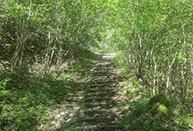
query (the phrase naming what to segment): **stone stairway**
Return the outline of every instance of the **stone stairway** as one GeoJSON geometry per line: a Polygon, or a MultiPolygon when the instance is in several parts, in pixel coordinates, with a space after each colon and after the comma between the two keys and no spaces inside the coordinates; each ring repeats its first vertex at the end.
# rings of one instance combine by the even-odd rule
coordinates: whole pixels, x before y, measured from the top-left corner
{"type": "Polygon", "coordinates": [[[79,107],[76,111],[72,117],[73,118],[69,121],[64,123],[63,126],[57,131],[74,131],[122,131],[122,129],[120,125],[117,120],[117,117],[120,117],[120,114],[117,113],[115,105],[120,101],[117,96],[118,89],[117,86],[117,81],[116,74],[112,72],[114,72],[111,60],[112,57],[108,54],[107,55],[103,54],[103,61],[99,61],[95,62],[95,64],[90,70],[87,75],[93,76],[92,77],[92,79],[83,87],[78,88],[72,95],[69,95],[65,102],[74,103],[76,103],[79,107]]]}

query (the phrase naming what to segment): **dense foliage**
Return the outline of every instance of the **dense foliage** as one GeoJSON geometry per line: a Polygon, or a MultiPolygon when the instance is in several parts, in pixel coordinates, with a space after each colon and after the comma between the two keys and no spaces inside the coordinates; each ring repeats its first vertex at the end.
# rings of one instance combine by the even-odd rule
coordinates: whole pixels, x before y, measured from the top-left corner
{"type": "Polygon", "coordinates": [[[76,50],[80,47],[87,47],[96,46],[98,41],[100,40],[99,34],[101,27],[101,22],[103,14],[98,8],[101,6],[101,2],[93,1],[73,1],[75,0],[67,1],[31,1],[33,0],[25,2],[19,1],[18,2],[10,1],[2,3],[1,7],[1,14],[0,18],[1,22],[1,36],[0,40],[1,44],[1,60],[9,60],[12,68],[19,67],[23,66],[27,64],[32,64],[38,61],[39,62],[43,63],[47,66],[53,63],[59,64],[63,62],[69,57],[73,57],[76,50]]]}
{"type": "Polygon", "coordinates": [[[121,19],[121,24],[117,21],[118,25],[119,33],[122,42],[118,45],[121,49],[126,48],[125,52],[127,61],[130,67],[129,70],[132,69],[136,76],[143,81],[144,85],[150,90],[150,94],[153,95],[165,92],[169,95],[179,96],[185,99],[187,94],[192,93],[192,85],[193,61],[192,56],[193,58],[192,29],[192,2],[187,0],[188,1],[175,1],[171,0],[155,1],[142,1],[130,1],[126,3],[119,2],[119,6],[120,10],[125,10],[119,13],[123,16],[121,19]]]}
{"type": "MultiPolygon", "coordinates": [[[[116,30],[114,39],[121,42],[116,42],[116,47],[122,52],[124,56],[121,60],[125,60],[123,62],[124,70],[135,75],[138,80],[141,81],[144,88],[143,90],[147,95],[154,96],[150,99],[150,103],[155,103],[149,105],[147,101],[143,98],[137,102],[134,112],[130,112],[130,122],[132,131],[136,129],[141,130],[145,128],[148,130],[179,130],[170,122],[171,118],[168,118],[173,112],[173,119],[177,119],[177,123],[182,120],[187,121],[185,120],[179,119],[179,115],[192,113],[192,109],[193,79],[193,56],[192,25],[192,1],[188,0],[184,1],[164,0],[160,0],[156,1],[152,0],[131,0],[126,2],[121,1],[117,2],[115,8],[119,8],[119,13],[117,13],[117,26],[113,25],[112,30],[116,30]],[[155,113],[155,110],[160,111],[168,116],[163,119],[159,114],[155,113]],[[139,118],[133,121],[133,117],[136,111],[142,113],[137,113],[139,118]],[[157,119],[158,123],[154,125],[150,124],[157,119]],[[155,114],[150,113],[153,108],[155,114]],[[174,117],[174,116],[178,114],[178,118],[174,117]],[[170,125],[171,129],[166,126],[170,125]],[[166,102],[167,99],[171,101],[166,102]]],[[[186,125],[181,125],[184,129],[188,130],[189,126],[188,124],[186,125]]],[[[184,116],[189,118],[192,116],[184,116]]],[[[188,123],[192,123],[191,119],[188,123]]]]}
{"type": "MultiPolygon", "coordinates": [[[[31,0],[27,1],[19,0],[0,0],[0,116],[0,129],[9,130],[13,129],[20,130],[25,130],[31,127],[37,126],[38,122],[43,116],[44,110],[54,103],[59,103],[65,95],[73,87],[77,87],[71,82],[67,83],[61,82],[67,80],[66,63],[69,67],[73,62],[72,70],[78,70],[85,67],[89,63],[89,59],[95,58],[95,55],[88,50],[97,50],[110,51],[114,50],[117,54],[117,58],[115,61],[127,76],[133,76],[127,80],[132,83],[134,88],[139,88],[136,93],[143,92],[144,97],[137,101],[135,105],[123,123],[126,129],[139,130],[146,128],[146,130],[151,129],[151,122],[158,119],[162,125],[167,125],[170,121],[178,118],[183,121],[185,116],[188,120],[192,117],[193,71],[193,36],[192,32],[193,28],[193,8],[193,4],[191,0],[31,0]],[[62,76],[62,81],[54,81],[58,76],[62,76]],[[56,94],[61,91],[66,93],[62,94],[56,94]],[[179,118],[182,115],[183,119],[179,118]],[[149,118],[147,120],[146,114],[149,118]]],[[[183,123],[178,122],[183,126],[190,126],[192,125],[183,123]]],[[[155,125],[155,130],[159,130],[159,123],[155,125]]],[[[76,76],[71,72],[69,77],[76,76]]],[[[130,91],[129,87],[122,89],[130,91]]],[[[129,102],[129,106],[134,104],[129,102]]],[[[175,127],[171,130],[177,130],[175,127]]]]}
{"type": "Polygon", "coordinates": [[[192,86],[192,48],[192,19],[192,1],[181,1],[177,2],[172,0],[168,0],[166,1],[132,1],[128,2],[131,3],[128,10],[128,20],[126,20],[129,24],[126,32],[124,32],[128,41],[129,62],[134,69],[136,74],[138,78],[142,79],[145,83],[145,85],[149,87],[153,95],[157,94],[161,91],[168,92],[170,95],[173,92],[181,92],[182,97],[192,86]]]}

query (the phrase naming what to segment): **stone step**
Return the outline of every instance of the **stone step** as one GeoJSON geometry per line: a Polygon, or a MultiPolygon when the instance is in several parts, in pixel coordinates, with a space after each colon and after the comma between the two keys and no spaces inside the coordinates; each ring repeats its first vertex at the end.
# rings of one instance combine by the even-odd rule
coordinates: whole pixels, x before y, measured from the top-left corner
{"type": "Polygon", "coordinates": [[[111,69],[111,66],[109,65],[104,66],[98,65],[100,66],[93,67],[91,70],[91,71],[96,70],[101,70],[99,69],[103,70],[107,69],[111,69]]]}
{"type": "Polygon", "coordinates": [[[86,115],[93,114],[102,114],[109,113],[111,111],[108,109],[102,109],[98,110],[84,110],[84,112],[82,112],[86,115]]]}
{"type": "Polygon", "coordinates": [[[102,88],[106,87],[110,87],[114,86],[109,84],[111,83],[90,83],[92,84],[88,86],[90,87],[86,89],[95,88],[102,88]]]}
{"type": "Polygon", "coordinates": [[[90,93],[93,92],[91,93],[95,92],[99,92],[100,91],[101,93],[101,89],[103,92],[109,93],[116,92],[118,92],[118,89],[111,87],[112,88],[107,87],[109,88],[104,87],[102,88],[91,88],[85,91],[86,93],[90,93]]]}
{"type": "MultiPolygon", "coordinates": [[[[117,114],[120,114],[119,113],[118,111],[117,113],[115,112],[114,111],[107,109],[105,110],[103,109],[99,110],[90,110],[82,112],[83,114],[83,116],[96,117],[107,117],[105,116],[117,117],[117,116],[117,114]]],[[[119,115],[118,116],[119,117],[123,117],[122,116],[121,114],[121,116],[119,115]]]]}
{"type": "Polygon", "coordinates": [[[98,126],[97,129],[99,131],[124,131],[124,128],[118,125],[108,125],[106,126],[98,126]]]}
{"type": "Polygon", "coordinates": [[[94,67],[102,67],[100,66],[105,67],[113,65],[112,64],[112,62],[110,61],[104,61],[102,62],[94,64],[97,65],[94,67]]]}
{"type": "Polygon", "coordinates": [[[88,90],[101,89],[99,90],[104,89],[113,89],[111,90],[117,89],[117,86],[113,84],[112,85],[108,84],[104,85],[106,84],[99,84],[97,85],[91,85],[88,89],[87,87],[88,90]]]}
{"type": "Polygon", "coordinates": [[[116,88],[116,84],[112,83],[111,84],[109,83],[94,83],[96,84],[91,84],[90,87],[89,87],[85,89],[90,89],[93,88],[91,89],[100,88],[98,89],[105,88],[116,88]]]}
{"type": "Polygon", "coordinates": [[[94,77],[104,77],[105,76],[110,77],[112,75],[110,74],[94,74],[94,77]]]}
{"type": "Polygon", "coordinates": [[[119,100],[118,102],[113,100],[105,100],[93,101],[95,100],[91,101],[75,100],[71,99],[73,100],[63,100],[63,103],[67,104],[69,108],[72,107],[74,107],[74,105],[78,106],[84,109],[85,110],[90,110],[105,109],[111,109],[115,103],[119,103],[119,100]]]}
{"type": "Polygon", "coordinates": [[[109,93],[109,92],[113,92],[118,91],[118,88],[117,87],[112,85],[113,86],[104,86],[106,87],[100,86],[94,87],[80,88],[76,88],[78,89],[71,91],[75,94],[84,94],[90,92],[101,92],[101,91],[109,93]]]}
{"type": "Polygon", "coordinates": [[[116,85],[118,84],[113,81],[92,81],[94,82],[90,83],[91,84],[90,87],[99,86],[109,86],[116,85]]]}
{"type": "Polygon", "coordinates": [[[94,69],[95,70],[100,69],[104,70],[105,69],[112,69],[112,66],[110,65],[99,65],[94,67],[93,67],[91,71],[94,69]]]}
{"type": "Polygon", "coordinates": [[[108,83],[112,83],[117,82],[113,80],[113,82],[111,78],[110,80],[110,77],[106,76],[100,76],[102,77],[98,77],[96,78],[91,80],[91,83],[99,83],[97,82],[101,83],[99,82],[108,83]]]}
{"type": "Polygon", "coordinates": [[[90,124],[93,125],[91,124],[104,125],[114,124],[117,122],[115,120],[117,119],[114,117],[84,117],[82,118],[78,118],[78,122],[81,123],[85,123],[90,124]]]}
{"type": "Polygon", "coordinates": [[[123,98],[119,96],[111,95],[113,96],[108,95],[106,96],[88,96],[90,97],[86,96],[88,97],[83,96],[79,97],[81,96],[77,97],[70,97],[63,99],[63,101],[69,103],[67,102],[72,103],[76,103],[80,105],[83,104],[90,104],[88,105],[92,106],[90,105],[95,106],[93,105],[97,106],[101,104],[109,104],[109,105],[114,103],[118,103],[116,104],[120,103],[123,98]]]}
{"type": "Polygon", "coordinates": [[[110,79],[110,77],[105,77],[107,78],[101,77],[103,78],[97,77],[99,78],[93,79],[92,78],[91,83],[115,83],[119,82],[115,79],[111,80],[113,79],[110,79]]]}
{"type": "Polygon", "coordinates": [[[89,73],[96,74],[112,74],[112,71],[106,70],[100,70],[91,72],[89,73]]]}
{"type": "Polygon", "coordinates": [[[81,88],[76,88],[78,89],[71,91],[75,94],[87,94],[89,92],[95,93],[93,92],[97,93],[95,92],[102,92],[102,91],[107,93],[112,92],[118,91],[119,89],[115,86],[111,85],[113,86],[104,86],[106,87],[102,86],[93,87],[81,88]]]}
{"type": "Polygon", "coordinates": [[[112,74],[100,73],[93,73],[92,76],[96,78],[108,77],[107,78],[109,79],[112,74]]]}
{"type": "Polygon", "coordinates": [[[70,99],[68,100],[73,99],[80,100],[87,99],[85,100],[92,99],[97,99],[106,98],[104,99],[108,98],[106,99],[116,97],[114,93],[100,93],[100,94],[93,92],[95,93],[91,92],[93,93],[84,94],[74,95],[70,95],[65,97],[64,100],[66,100],[70,99]]]}
{"type": "Polygon", "coordinates": [[[89,113],[94,112],[107,112],[112,111],[112,109],[108,109],[102,108],[99,109],[95,108],[85,108],[87,109],[83,110],[82,114],[83,112],[84,114],[88,112],[88,113],[91,112],[89,113]]]}
{"type": "MultiPolygon", "coordinates": [[[[88,95],[98,96],[97,95],[99,96],[104,95],[102,96],[106,95],[108,96],[109,94],[110,96],[110,92],[106,92],[104,90],[100,90],[96,92],[90,92],[88,95]]],[[[108,87],[106,87],[102,89],[106,89],[108,91],[109,91],[111,88],[113,92],[116,88],[114,86],[113,88],[111,87],[112,88],[108,87]]],[[[93,90],[95,89],[90,89],[93,90]]]]}
{"type": "Polygon", "coordinates": [[[99,102],[97,103],[102,102],[110,102],[114,101],[110,98],[97,98],[95,99],[85,99],[84,102],[99,102]]]}
{"type": "Polygon", "coordinates": [[[93,74],[102,74],[105,75],[103,74],[110,75],[108,74],[112,75],[113,74],[109,71],[96,71],[94,72],[90,72],[93,74]]]}
{"type": "Polygon", "coordinates": [[[104,67],[102,68],[107,67],[111,67],[112,65],[112,63],[97,63],[95,67],[96,68],[101,68],[104,67]]]}
{"type": "Polygon", "coordinates": [[[113,94],[118,93],[120,89],[119,89],[115,87],[107,87],[99,88],[101,87],[97,87],[95,88],[91,88],[83,89],[79,89],[72,91],[76,96],[78,96],[88,94],[94,94],[99,92],[99,93],[103,92],[105,94],[110,94],[108,93],[112,94],[113,92],[113,94]]]}
{"type": "Polygon", "coordinates": [[[113,91],[112,93],[106,92],[100,92],[102,91],[97,92],[93,92],[87,93],[83,91],[79,91],[81,92],[77,92],[76,94],[69,94],[65,96],[65,98],[72,97],[89,97],[100,96],[98,97],[102,96],[100,97],[107,96],[111,97],[115,95],[115,94],[113,91]]]}
{"type": "Polygon", "coordinates": [[[111,99],[113,98],[104,97],[106,98],[101,97],[97,98],[91,98],[91,97],[86,99],[79,97],[75,98],[77,97],[73,98],[74,97],[70,98],[67,98],[62,101],[69,102],[73,102],[82,104],[83,103],[100,103],[104,102],[108,103],[112,103],[115,101],[111,99]]]}
{"type": "Polygon", "coordinates": [[[72,96],[64,99],[67,100],[81,100],[85,101],[96,100],[108,100],[112,98],[108,95],[102,96],[93,96],[89,95],[91,96],[78,96],[76,97],[72,96]]]}
{"type": "Polygon", "coordinates": [[[106,78],[99,78],[99,77],[96,79],[92,79],[90,83],[92,84],[93,83],[109,83],[107,84],[111,83],[109,84],[116,83],[114,84],[118,83],[118,81],[114,79],[106,78]]]}
{"type": "Polygon", "coordinates": [[[109,93],[110,94],[108,94],[101,96],[103,95],[98,96],[100,95],[93,96],[88,94],[84,96],[84,99],[87,100],[93,99],[97,100],[100,99],[113,99],[111,98],[115,95],[113,95],[109,93]]]}
{"type": "Polygon", "coordinates": [[[107,67],[108,68],[100,67],[96,67],[98,68],[94,68],[89,72],[91,73],[104,72],[108,73],[107,72],[109,73],[112,72],[112,69],[111,69],[107,67]]]}
{"type": "Polygon", "coordinates": [[[96,67],[98,68],[94,68],[90,70],[90,73],[97,72],[112,72],[114,70],[112,68],[108,67],[96,67]]]}
{"type": "Polygon", "coordinates": [[[113,71],[113,69],[109,68],[105,68],[101,67],[103,68],[91,69],[90,73],[99,73],[97,72],[103,73],[107,73],[108,72],[109,73],[113,71]]]}
{"type": "Polygon", "coordinates": [[[108,112],[109,111],[112,109],[115,110],[116,108],[117,107],[113,107],[114,103],[110,104],[111,103],[106,103],[100,104],[99,102],[98,106],[96,103],[96,105],[92,105],[86,104],[81,107],[84,111],[84,112],[88,112],[86,111],[90,112],[94,111],[92,112],[99,110],[103,110],[108,112]]]}
{"type": "Polygon", "coordinates": [[[115,93],[109,93],[103,92],[105,93],[99,93],[101,94],[96,93],[92,93],[86,94],[84,96],[85,98],[96,97],[102,97],[111,98],[115,96],[115,93]]]}
{"type": "Polygon", "coordinates": [[[124,129],[124,128],[118,125],[108,125],[104,126],[90,125],[83,125],[85,126],[80,126],[76,128],[78,131],[123,131],[124,129]]]}

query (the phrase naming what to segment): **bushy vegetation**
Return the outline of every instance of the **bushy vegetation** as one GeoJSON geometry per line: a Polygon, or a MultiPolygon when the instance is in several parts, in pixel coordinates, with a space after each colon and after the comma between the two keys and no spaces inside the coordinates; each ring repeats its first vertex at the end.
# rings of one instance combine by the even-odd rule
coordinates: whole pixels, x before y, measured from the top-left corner
{"type": "MultiPolygon", "coordinates": [[[[192,2],[188,0],[186,1],[177,1],[169,0],[153,1],[129,0],[131,1],[124,2],[120,1],[116,3],[114,7],[119,9],[119,13],[116,15],[118,19],[115,33],[117,37],[113,37],[120,42],[116,42],[116,46],[120,54],[117,59],[118,66],[123,70],[123,74],[128,74],[129,72],[131,76],[136,76],[136,79],[132,82],[136,83],[140,82],[144,93],[145,99],[142,95],[141,99],[135,101],[134,111],[129,113],[127,127],[132,130],[191,130],[193,121],[191,117],[193,109],[191,100],[193,92],[193,76],[192,67],[193,59],[192,28],[191,24],[193,24],[191,20],[193,18],[192,13],[192,2]],[[183,123],[181,126],[181,121],[187,121],[183,123]],[[184,120],[188,115],[188,119],[184,120]]],[[[128,90],[129,94],[126,96],[130,96],[132,91],[128,90]]],[[[129,101],[128,103],[133,106],[129,101]]],[[[140,86],[135,87],[139,88],[140,86]]]]}
{"type": "Polygon", "coordinates": [[[121,108],[121,105],[128,106],[127,115],[125,115],[119,118],[119,120],[121,124],[121,126],[123,126],[125,130],[137,130],[158,131],[162,130],[166,131],[187,130],[191,130],[192,128],[192,123],[193,121],[192,116],[191,109],[188,109],[187,106],[180,103],[179,99],[176,98],[163,93],[158,94],[152,97],[149,96],[149,91],[142,84],[135,76],[129,78],[129,80],[120,85],[121,89],[123,93],[128,99],[129,100],[122,102],[120,106],[121,108]]]}
{"type": "Polygon", "coordinates": [[[119,49],[124,49],[124,53],[128,63],[131,67],[127,69],[133,71],[139,79],[143,80],[144,84],[151,90],[151,95],[155,95],[162,91],[166,92],[166,93],[175,95],[179,94],[182,96],[184,95],[192,89],[192,33],[192,20],[191,22],[192,14],[191,1],[179,1],[168,0],[164,1],[137,1],[119,2],[117,6],[118,6],[120,10],[120,14],[123,16],[120,20],[117,25],[117,35],[121,36],[117,38],[121,40],[118,44],[119,49]]]}
{"type": "Polygon", "coordinates": [[[77,80],[84,77],[84,73],[92,62],[93,59],[99,58],[92,52],[93,50],[108,51],[113,51],[118,52],[114,62],[121,71],[121,74],[132,87],[127,85],[121,86],[124,93],[129,99],[125,104],[131,109],[121,121],[126,130],[189,130],[193,129],[192,109],[193,79],[193,45],[192,40],[193,20],[193,4],[191,0],[124,0],[62,0],[31,0],[27,1],[15,0],[0,1],[0,130],[38,130],[40,120],[45,114],[45,110],[54,104],[59,104],[67,94],[77,87],[85,83],[79,83],[77,80]]]}
{"type": "Polygon", "coordinates": [[[17,2],[8,0],[7,3],[3,1],[2,6],[0,20],[1,24],[0,29],[1,35],[0,39],[1,45],[1,60],[7,60],[10,62],[12,69],[20,67],[37,62],[50,66],[52,64],[59,64],[63,63],[67,59],[72,58],[76,55],[74,55],[80,47],[88,47],[97,46],[97,43],[100,39],[99,35],[101,21],[100,18],[104,15],[98,11],[98,7],[102,3],[95,1],[73,1],[75,0],[67,1],[26,1],[27,2],[17,1],[17,2]]]}
{"type": "Polygon", "coordinates": [[[97,8],[102,6],[104,4],[99,1],[78,1],[72,0],[64,1],[58,0],[54,1],[50,0],[49,1],[45,0],[15,1],[9,0],[0,2],[0,71],[0,96],[1,100],[0,111],[0,126],[2,130],[36,130],[40,120],[49,106],[60,103],[69,91],[73,88],[80,87],[80,82],[79,84],[72,79],[80,78],[76,72],[76,71],[85,69],[91,62],[88,60],[96,57],[88,48],[96,47],[100,39],[100,30],[102,26],[101,19],[103,13],[97,8]]]}

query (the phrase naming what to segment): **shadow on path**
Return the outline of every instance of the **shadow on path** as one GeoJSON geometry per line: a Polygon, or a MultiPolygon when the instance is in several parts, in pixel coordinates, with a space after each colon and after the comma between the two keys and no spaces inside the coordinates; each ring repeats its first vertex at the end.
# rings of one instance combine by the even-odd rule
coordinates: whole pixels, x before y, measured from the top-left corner
{"type": "Polygon", "coordinates": [[[56,129],[59,131],[70,131],[75,130],[81,131],[85,130],[92,131],[96,131],[100,130],[107,131],[117,131],[121,130],[121,128],[116,120],[117,120],[118,116],[115,106],[119,101],[119,100],[116,94],[117,94],[118,90],[117,85],[118,82],[116,73],[114,73],[114,69],[111,60],[115,55],[116,54],[110,53],[101,53],[97,54],[103,56],[103,60],[95,61],[89,70],[84,76],[89,78],[89,80],[84,86],[79,88],[76,90],[74,90],[73,94],[67,96],[69,97],[63,102],[69,102],[69,104],[77,106],[75,107],[77,108],[73,108],[74,112],[70,119],[66,120],[62,125],[60,129],[56,129]]]}

